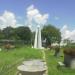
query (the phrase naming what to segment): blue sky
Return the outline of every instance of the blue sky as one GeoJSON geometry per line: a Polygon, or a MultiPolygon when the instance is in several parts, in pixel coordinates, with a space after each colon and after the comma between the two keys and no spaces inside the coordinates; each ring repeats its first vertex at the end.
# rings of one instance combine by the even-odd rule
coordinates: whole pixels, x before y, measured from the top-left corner
{"type": "Polygon", "coordinates": [[[41,14],[48,13],[49,15],[48,23],[52,24],[57,27],[60,28],[64,27],[62,26],[66,24],[67,24],[71,30],[74,29],[75,25],[75,20],[74,22],[75,18],[75,0],[0,0],[0,15],[2,15],[5,10],[9,11],[15,14],[18,22],[24,24],[24,20],[26,19],[26,14],[27,10],[26,10],[30,5],[34,5],[35,8],[39,10],[41,14]]]}

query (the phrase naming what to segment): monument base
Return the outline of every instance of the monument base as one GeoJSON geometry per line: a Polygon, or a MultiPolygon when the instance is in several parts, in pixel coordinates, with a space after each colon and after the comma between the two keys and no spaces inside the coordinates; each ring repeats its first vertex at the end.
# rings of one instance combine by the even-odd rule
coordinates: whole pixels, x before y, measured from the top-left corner
{"type": "Polygon", "coordinates": [[[22,65],[18,66],[17,68],[19,72],[19,74],[17,75],[45,75],[47,70],[46,62],[45,62],[41,60],[35,60],[37,59],[33,60],[24,61],[22,65]]]}

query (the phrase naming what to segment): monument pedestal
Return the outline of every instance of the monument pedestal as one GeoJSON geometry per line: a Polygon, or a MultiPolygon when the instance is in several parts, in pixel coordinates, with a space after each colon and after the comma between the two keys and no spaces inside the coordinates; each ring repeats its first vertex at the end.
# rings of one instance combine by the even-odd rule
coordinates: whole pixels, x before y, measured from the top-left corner
{"type": "Polygon", "coordinates": [[[22,65],[18,66],[17,68],[19,72],[19,74],[17,75],[45,75],[46,70],[47,72],[47,67],[45,62],[41,60],[27,60],[29,61],[24,61],[22,65]]]}

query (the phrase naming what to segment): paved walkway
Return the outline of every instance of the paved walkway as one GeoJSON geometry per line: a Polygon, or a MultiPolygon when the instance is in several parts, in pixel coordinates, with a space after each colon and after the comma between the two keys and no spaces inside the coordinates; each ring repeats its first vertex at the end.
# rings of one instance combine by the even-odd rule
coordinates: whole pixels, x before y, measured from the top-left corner
{"type": "MultiPolygon", "coordinates": [[[[42,75],[48,75],[48,69],[46,59],[45,50],[41,50],[41,51],[43,55],[43,59],[47,68],[46,72],[42,75]]],[[[18,75],[22,75],[19,71],[17,74],[18,75]]]]}
{"type": "MultiPolygon", "coordinates": [[[[46,63],[46,67],[47,65],[46,58],[45,51],[46,50],[42,50],[43,55],[43,59],[46,63]]],[[[48,68],[47,66],[47,70],[44,75],[48,75],[48,68]]]]}

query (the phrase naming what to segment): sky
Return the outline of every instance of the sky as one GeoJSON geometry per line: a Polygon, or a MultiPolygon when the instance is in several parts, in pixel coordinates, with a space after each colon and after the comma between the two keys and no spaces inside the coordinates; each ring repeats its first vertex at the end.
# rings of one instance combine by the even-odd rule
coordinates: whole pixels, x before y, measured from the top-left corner
{"type": "Polygon", "coordinates": [[[0,27],[1,29],[6,27],[9,26],[15,27],[20,26],[29,25],[27,26],[32,27],[32,25],[35,29],[36,25],[39,25],[44,26],[42,25],[49,23],[47,24],[51,24],[55,26],[61,30],[62,34],[62,36],[66,36],[64,38],[68,37],[66,38],[68,38],[72,36],[73,36],[73,40],[75,36],[75,20],[74,22],[75,18],[75,0],[0,0],[0,27]],[[68,36],[69,35],[71,36],[68,36]]]}

